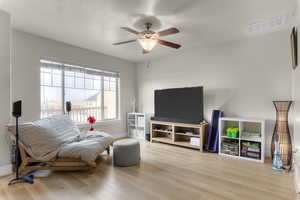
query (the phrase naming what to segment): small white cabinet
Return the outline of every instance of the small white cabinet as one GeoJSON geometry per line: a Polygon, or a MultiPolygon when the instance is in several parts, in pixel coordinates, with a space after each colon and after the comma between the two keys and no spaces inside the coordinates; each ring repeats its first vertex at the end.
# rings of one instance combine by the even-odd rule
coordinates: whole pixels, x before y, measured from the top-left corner
{"type": "Polygon", "coordinates": [[[131,137],[141,139],[145,139],[147,134],[149,133],[149,120],[146,114],[144,113],[128,113],[127,116],[127,122],[128,136],[131,137]]]}
{"type": "Polygon", "coordinates": [[[233,157],[248,160],[260,162],[264,162],[265,154],[265,120],[252,119],[232,118],[224,117],[219,119],[219,155],[233,157]],[[233,137],[229,134],[226,132],[228,128],[239,128],[239,134],[233,137]]]}

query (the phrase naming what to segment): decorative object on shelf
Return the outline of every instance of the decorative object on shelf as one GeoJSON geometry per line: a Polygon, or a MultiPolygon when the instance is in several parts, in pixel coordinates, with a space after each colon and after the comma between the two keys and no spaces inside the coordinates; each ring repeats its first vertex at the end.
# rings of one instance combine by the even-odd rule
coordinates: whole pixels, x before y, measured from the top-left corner
{"type": "Polygon", "coordinates": [[[214,110],[212,111],[211,122],[210,128],[209,130],[209,134],[207,138],[206,145],[205,147],[206,151],[213,152],[218,152],[219,134],[219,117],[220,119],[223,115],[223,112],[219,110],[214,110]]]}
{"type": "Polygon", "coordinates": [[[277,134],[275,137],[275,149],[273,158],[272,169],[277,170],[281,170],[279,171],[283,170],[283,165],[280,153],[280,150],[279,137],[277,134]]]}
{"type": "Polygon", "coordinates": [[[93,125],[96,121],[95,117],[91,116],[90,115],[87,119],[88,123],[89,121],[90,126],[89,131],[94,131],[94,129],[93,125]]]}
{"type": "Polygon", "coordinates": [[[291,164],[292,154],[292,149],[291,138],[288,125],[288,114],[292,101],[273,101],[276,111],[276,122],[272,139],[271,147],[272,159],[274,154],[275,148],[275,136],[278,135],[279,139],[280,149],[279,153],[280,152],[283,164],[284,165],[289,165],[291,164]]]}
{"type": "Polygon", "coordinates": [[[294,26],[290,35],[291,48],[292,64],[293,69],[296,69],[298,65],[298,37],[297,28],[295,27],[294,26]]]}
{"type": "Polygon", "coordinates": [[[16,139],[15,156],[15,165],[16,169],[15,171],[16,175],[15,178],[10,181],[8,185],[11,185],[19,183],[28,183],[33,184],[34,182],[33,177],[34,179],[33,175],[24,176],[20,176],[19,173],[19,168],[21,164],[21,160],[19,144],[19,131],[18,124],[19,126],[18,119],[20,116],[21,118],[22,108],[22,101],[17,101],[13,103],[13,110],[12,114],[16,119],[16,131],[15,135],[16,139]]]}
{"type": "Polygon", "coordinates": [[[227,138],[228,137],[233,138],[238,138],[239,136],[239,128],[234,127],[230,127],[226,129],[227,138]]]}

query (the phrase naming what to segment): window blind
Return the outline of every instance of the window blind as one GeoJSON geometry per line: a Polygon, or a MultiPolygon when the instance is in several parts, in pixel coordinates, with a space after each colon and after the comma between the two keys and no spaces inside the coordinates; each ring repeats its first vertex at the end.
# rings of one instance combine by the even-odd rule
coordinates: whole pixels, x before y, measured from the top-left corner
{"type": "Polygon", "coordinates": [[[42,67],[46,68],[57,69],[62,69],[62,68],[66,71],[81,72],[86,74],[103,76],[110,77],[118,78],[120,77],[120,73],[96,68],[84,67],[76,65],[67,64],[56,62],[49,61],[45,60],[41,60],[42,67]]]}
{"type": "Polygon", "coordinates": [[[95,116],[97,120],[117,119],[119,116],[119,73],[115,72],[87,67],[43,60],[41,60],[41,117],[46,117],[55,114],[61,114],[65,113],[64,106],[66,101],[72,101],[72,111],[69,116],[75,121],[80,122],[86,122],[87,116],[91,115],[95,116]]]}

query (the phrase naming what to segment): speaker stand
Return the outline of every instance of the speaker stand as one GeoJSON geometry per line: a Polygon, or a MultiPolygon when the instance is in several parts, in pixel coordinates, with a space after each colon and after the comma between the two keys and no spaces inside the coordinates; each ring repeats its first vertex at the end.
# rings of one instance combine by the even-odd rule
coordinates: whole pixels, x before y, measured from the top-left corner
{"type": "Polygon", "coordinates": [[[16,178],[12,179],[8,184],[9,185],[13,185],[19,183],[28,183],[33,184],[34,182],[34,177],[33,175],[23,176],[20,177],[19,174],[19,164],[20,166],[19,159],[20,152],[19,147],[19,140],[18,123],[18,116],[16,116],[16,148],[15,155],[16,173],[16,178]]]}
{"type": "Polygon", "coordinates": [[[32,175],[27,175],[29,176],[24,176],[12,179],[9,183],[8,185],[13,185],[19,183],[28,183],[33,184],[34,182],[33,178],[35,177],[32,175]]]}

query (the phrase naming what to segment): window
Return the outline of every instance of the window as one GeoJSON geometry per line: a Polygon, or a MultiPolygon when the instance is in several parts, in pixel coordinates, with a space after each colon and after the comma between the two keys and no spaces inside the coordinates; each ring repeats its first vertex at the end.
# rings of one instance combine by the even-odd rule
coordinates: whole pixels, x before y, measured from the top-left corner
{"type": "Polygon", "coordinates": [[[119,73],[100,70],[71,65],[43,60],[41,60],[41,84],[41,118],[57,114],[65,114],[65,101],[71,101],[72,105],[72,110],[70,114],[71,119],[80,123],[86,122],[88,116],[95,116],[98,121],[118,118],[119,106],[119,73]]]}

